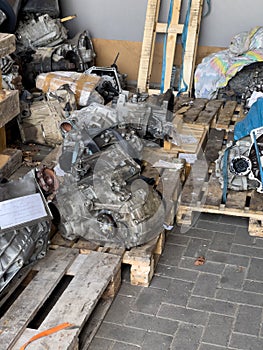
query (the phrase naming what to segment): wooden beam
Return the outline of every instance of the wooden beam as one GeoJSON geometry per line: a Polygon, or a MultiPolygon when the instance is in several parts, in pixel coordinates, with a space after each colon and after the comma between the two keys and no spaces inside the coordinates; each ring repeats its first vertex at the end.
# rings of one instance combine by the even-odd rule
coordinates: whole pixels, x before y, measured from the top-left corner
{"type": "Polygon", "coordinates": [[[5,127],[1,127],[0,130],[0,152],[2,152],[6,147],[6,136],[5,127]]]}
{"type": "Polygon", "coordinates": [[[138,78],[137,87],[141,92],[145,92],[149,86],[150,77],[153,59],[154,44],[156,37],[156,25],[159,15],[160,4],[160,0],[148,0],[146,15],[146,20],[145,24],[143,41],[142,46],[140,61],[138,78]]]}
{"type": "MultiPolygon", "coordinates": [[[[166,53],[166,57],[164,58],[166,61],[166,65],[164,81],[164,91],[165,91],[170,88],[172,69],[174,62],[175,50],[177,38],[177,34],[181,34],[179,32],[169,31],[168,29],[167,40],[166,53]]],[[[174,0],[173,8],[172,13],[172,17],[171,22],[169,27],[173,28],[173,26],[177,26],[179,21],[181,4],[181,0],[174,0]]]]}
{"type": "MultiPolygon", "coordinates": [[[[188,86],[188,92],[191,88],[193,83],[194,72],[198,42],[198,38],[200,30],[201,16],[202,16],[203,0],[193,0],[191,5],[189,23],[187,36],[184,57],[184,61],[183,76],[184,80],[188,86]]],[[[183,82],[181,82],[181,88],[183,88],[183,82]]]]}

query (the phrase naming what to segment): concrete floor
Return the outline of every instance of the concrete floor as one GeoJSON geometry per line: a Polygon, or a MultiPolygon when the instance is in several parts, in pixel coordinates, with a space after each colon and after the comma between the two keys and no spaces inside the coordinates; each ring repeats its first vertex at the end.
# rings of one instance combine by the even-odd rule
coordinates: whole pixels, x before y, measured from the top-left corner
{"type": "Polygon", "coordinates": [[[150,286],[147,288],[129,285],[129,271],[123,269],[123,279],[121,288],[110,308],[89,349],[94,350],[164,350],[168,349],[179,350],[221,350],[225,349],[256,350],[263,350],[263,239],[249,236],[247,219],[243,218],[210,214],[201,214],[194,226],[187,233],[182,233],[180,227],[176,227],[168,235],[164,251],[159,262],[150,286]],[[198,256],[204,256],[206,260],[203,265],[195,266],[194,262],[198,256]]]}

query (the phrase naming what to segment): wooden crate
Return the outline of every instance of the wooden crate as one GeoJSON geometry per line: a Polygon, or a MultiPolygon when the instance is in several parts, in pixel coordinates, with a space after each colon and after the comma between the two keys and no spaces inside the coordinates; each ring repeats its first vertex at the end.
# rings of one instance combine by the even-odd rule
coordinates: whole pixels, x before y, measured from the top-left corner
{"type": "MultiPolygon", "coordinates": [[[[55,250],[49,250],[47,256],[32,266],[26,276],[21,277],[19,285],[20,295],[15,295],[11,303],[8,299],[4,305],[10,304],[8,308],[2,312],[0,320],[0,338],[1,348],[7,350],[18,350],[33,337],[40,333],[66,322],[70,323],[71,326],[34,341],[25,348],[29,350],[58,349],[69,350],[86,349],[88,346],[87,342],[80,345],[82,337],[89,338],[81,333],[87,326],[90,317],[97,304],[104,297],[112,301],[120,284],[120,257],[100,252],[91,252],[85,255],[79,254],[77,250],[60,247],[55,250]]],[[[94,333],[89,330],[89,336],[94,333]]]]}

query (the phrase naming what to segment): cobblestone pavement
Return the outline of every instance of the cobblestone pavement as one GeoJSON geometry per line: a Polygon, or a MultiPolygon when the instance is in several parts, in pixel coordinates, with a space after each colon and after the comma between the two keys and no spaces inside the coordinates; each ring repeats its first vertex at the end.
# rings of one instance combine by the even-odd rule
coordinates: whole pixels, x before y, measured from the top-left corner
{"type": "Polygon", "coordinates": [[[164,251],[159,262],[150,286],[147,288],[129,285],[129,272],[124,270],[121,288],[110,308],[89,349],[94,350],[164,350],[168,349],[177,350],[221,350],[225,349],[252,350],[263,350],[263,238],[251,237],[248,233],[248,221],[244,218],[210,214],[201,214],[195,225],[185,233],[182,233],[180,227],[176,227],[168,234],[164,251]],[[204,256],[206,260],[203,265],[197,266],[193,264],[198,256],[204,256]]]}

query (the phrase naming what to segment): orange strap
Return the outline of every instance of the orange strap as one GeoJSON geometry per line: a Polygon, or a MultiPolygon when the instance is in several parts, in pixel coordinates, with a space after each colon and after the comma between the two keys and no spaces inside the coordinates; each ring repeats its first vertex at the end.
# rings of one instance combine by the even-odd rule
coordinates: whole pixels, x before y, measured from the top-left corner
{"type": "Polygon", "coordinates": [[[52,328],[46,330],[37,334],[34,336],[26,343],[19,349],[21,350],[25,350],[28,345],[34,341],[43,337],[47,336],[64,329],[69,327],[73,326],[72,324],[68,323],[63,323],[59,325],[52,328]]]}

